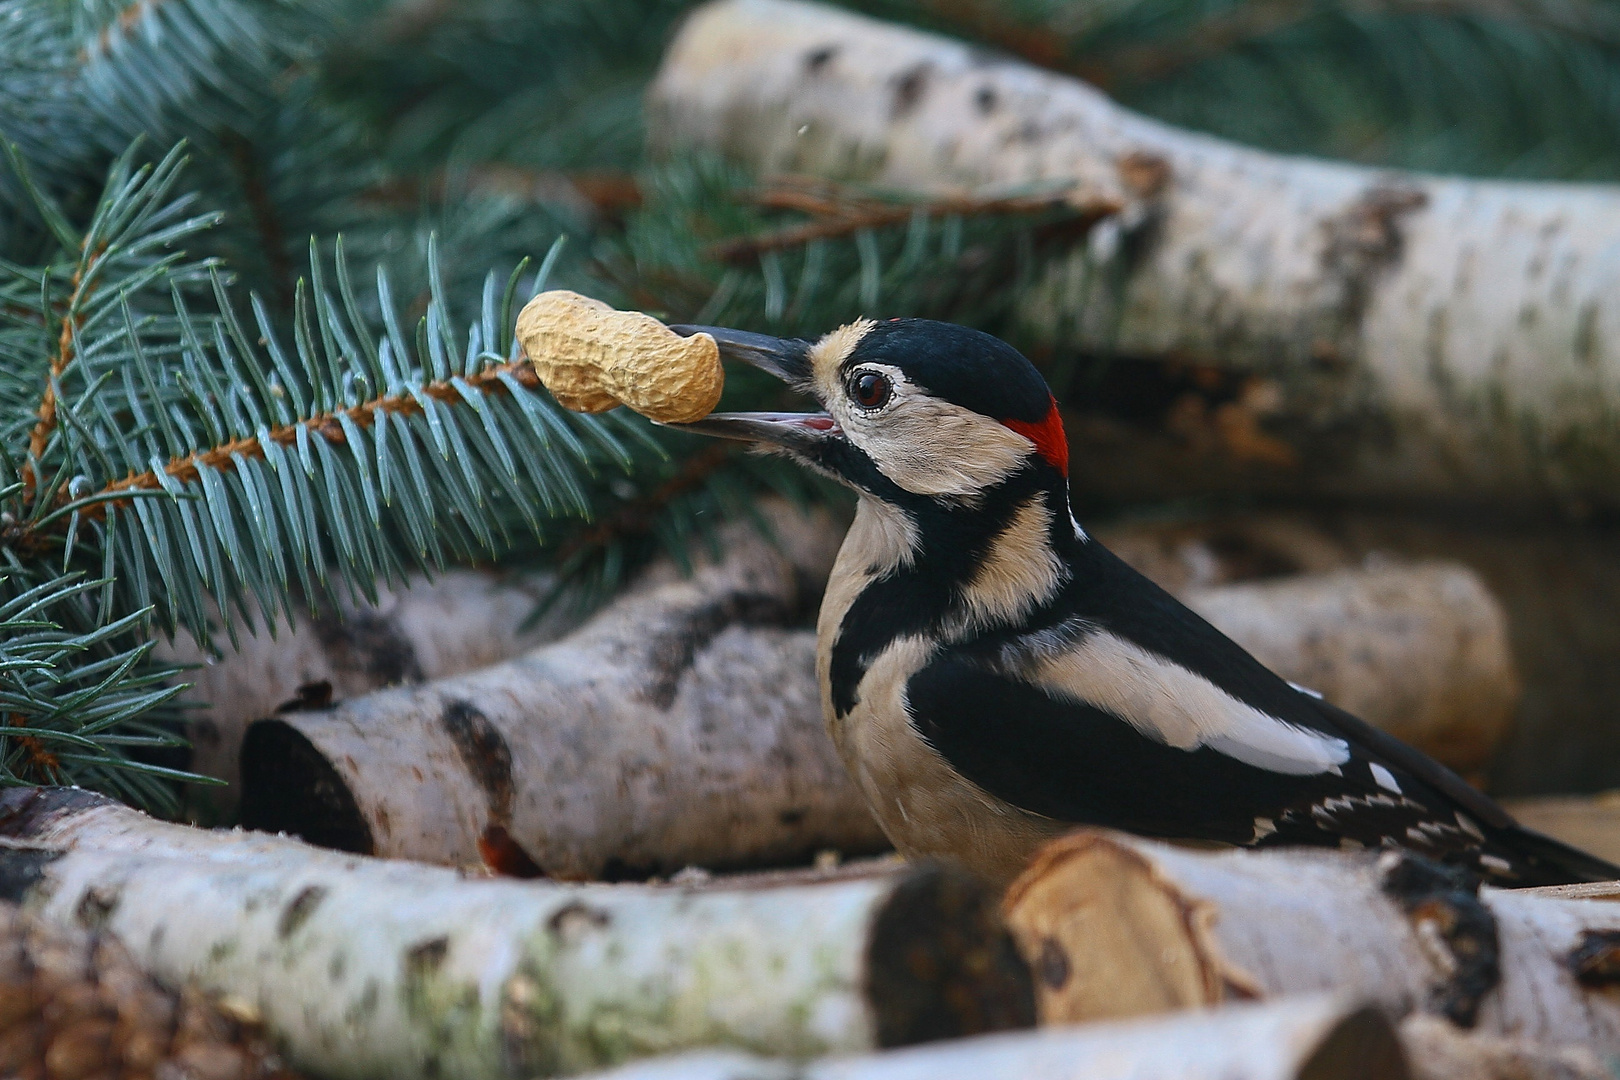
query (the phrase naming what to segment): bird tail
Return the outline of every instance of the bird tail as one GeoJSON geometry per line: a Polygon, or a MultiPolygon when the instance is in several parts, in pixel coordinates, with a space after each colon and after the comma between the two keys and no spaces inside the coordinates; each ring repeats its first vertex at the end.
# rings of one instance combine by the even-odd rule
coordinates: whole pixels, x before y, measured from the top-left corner
{"type": "Polygon", "coordinates": [[[1509,857],[1518,872],[1516,884],[1527,886],[1542,886],[1620,880],[1620,867],[1594,855],[1532,830],[1515,825],[1501,830],[1493,838],[1509,857]]]}

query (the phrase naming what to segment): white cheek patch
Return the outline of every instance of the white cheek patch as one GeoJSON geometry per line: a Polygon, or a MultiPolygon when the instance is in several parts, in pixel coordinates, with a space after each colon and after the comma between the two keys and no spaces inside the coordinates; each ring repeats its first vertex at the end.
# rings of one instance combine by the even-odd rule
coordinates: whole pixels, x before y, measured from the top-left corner
{"type": "Polygon", "coordinates": [[[869,456],[884,475],[906,491],[929,496],[968,496],[1000,482],[1021,467],[1034,447],[1033,442],[992,418],[939,399],[910,381],[898,367],[882,363],[860,364],[860,369],[882,372],[892,383],[891,403],[873,412],[854,407],[847,397],[843,365],[876,322],[862,318],[826,334],[810,349],[813,389],[850,441],[869,456]]]}
{"type": "Polygon", "coordinates": [[[1195,673],[1112,634],[1094,630],[1059,654],[1047,655],[1033,662],[1027,674],[1047,689],[1082,703],[1094,705],[1124,720],[1146,736],[1167,745],[1190,751],[1204,746],[1249,765],[1287,775],[1337,774],[1350,755],[1347,742],[1281,720],[1242,702],[1195,673]]]}
{"type": "Polygon", "coordinates": [[[907,381],[898,370],[872,365],[890,377],[894,387],[890,405],[869,414],[848,405],[841,390],[828,406],[851,442],[867,454],[882,473],[903,489],[918,494],[936,496],[968,496],[997,485],[1024,465],[1034,446],[1030,440],[984,415],[928,395],[907,381]]]}

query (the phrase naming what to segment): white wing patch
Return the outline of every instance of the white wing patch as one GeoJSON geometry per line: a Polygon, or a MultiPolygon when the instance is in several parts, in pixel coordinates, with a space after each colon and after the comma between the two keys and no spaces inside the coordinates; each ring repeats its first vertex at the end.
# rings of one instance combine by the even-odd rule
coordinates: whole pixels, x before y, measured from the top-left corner
{"type": "Polygon", "coordinates": [[[1372,762],[1367,765],[1375,782],[1382,788],[1396,794],[1402,794],[1402,789],[1392,773],[1385,766],[1372,762]]]}
{"type": "Polygon", "coordinates": [[[1247,764],[1288,775],[1337,774],[1350,756],[1349,744],[1340,739],[1294,725],[1244,703],[1188,669],[1105,631],[1093,630],[1061,652],[1037,657],[1027,670],[1028,676],[1053,692],[1108,711],[1159,743],[1190,751],[1204,746],[1247,764]]]}

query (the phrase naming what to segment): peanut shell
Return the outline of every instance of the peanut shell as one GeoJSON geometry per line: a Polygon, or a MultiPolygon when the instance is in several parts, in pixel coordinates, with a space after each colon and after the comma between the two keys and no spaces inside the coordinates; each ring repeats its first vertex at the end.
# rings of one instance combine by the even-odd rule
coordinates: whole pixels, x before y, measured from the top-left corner
{"type": "Polygon", "coordinates": [[[724,377],[716,341],[705,332],[684,338],[644,313],[616,310],[599,301],[562,289],[537,294],[520,312],[515,332],[541,381],[563,407],[580,412],[603,412],[621,403],[654,420],[666,423],[694,422],[711,412],[720,398],[724,377]]]}

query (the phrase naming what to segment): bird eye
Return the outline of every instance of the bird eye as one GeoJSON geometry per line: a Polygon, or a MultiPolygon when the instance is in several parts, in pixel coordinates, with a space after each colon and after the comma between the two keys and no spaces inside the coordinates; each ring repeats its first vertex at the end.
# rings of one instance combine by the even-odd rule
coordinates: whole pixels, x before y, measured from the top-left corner
{"type": "Polygon", "coordinates": [[[880,408],[889,401],[893,389],[888,378],[881,374],[869,371],[859,373],[851,383],[850,392],[855,401],[864,408],[873,409],[880,408]]]}

